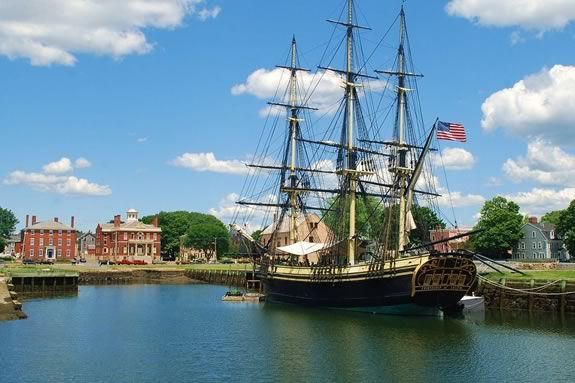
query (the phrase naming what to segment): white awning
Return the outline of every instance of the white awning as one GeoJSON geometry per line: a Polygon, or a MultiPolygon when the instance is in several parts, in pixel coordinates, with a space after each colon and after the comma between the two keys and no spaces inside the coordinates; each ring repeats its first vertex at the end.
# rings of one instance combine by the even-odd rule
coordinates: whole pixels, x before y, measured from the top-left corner
{"type": "Polygon", "coordinates": [[[332,244],[320,243],[316,243],[301,241],[291,245],[280,247],[276,249],[286,253],[300,256],[310,254],[334,245],[332,244]]]}

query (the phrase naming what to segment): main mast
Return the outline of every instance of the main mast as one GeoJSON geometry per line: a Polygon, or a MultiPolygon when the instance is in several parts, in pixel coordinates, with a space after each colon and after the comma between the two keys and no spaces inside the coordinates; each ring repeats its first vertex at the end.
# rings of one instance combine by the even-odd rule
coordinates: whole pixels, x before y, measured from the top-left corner
{"type": "Polygon", "coordinates": [[[347,149],[347,193],[349,201],[349,234],[347,250],[347,257],[350,265],[355,264],[356,234],[356,200],[357,174],[355,171],[355,161],[353,139],[354,127],[353,123],[354,119],[354,99],[355,77],[353,71],[353,0],[348,0],[347,40],[346,49],[346,81],[345,85],[346,97],[346,109],[347,149]]]}
{"type": "Polygon", "coordinates": [[[406,103],[405,96],[407,89],[405,88],[404,51],[405,13],[402,6],[400,14],[400,42],[398,50],[398,87],[397,91],[398,101],[397,105],[398,125],[398,149],[399,161],[397,169],[399,180],[399,235],[398,250],[403,251],[408,242],[408,233],[406,229],[406,219],[407,213],[406,208],[407,202],[406,197],[407,177],[411,169],[407,167],[406,160],[408,148],[405,145],[405,107],[406,103]]]}
{"type": "Polygon", "coordinates": [[[297,201],[298,191],[296,190],[297,184],[296,166],[297,156],[297,151],[296,142],[299,125],[297,101],[297,50],[295,37],[293,37],[291,47],[291,59],[289,91],[289,105],[290,113],[288,117],[289,123],[291,158],[289,167],[290,175],[289,177],[291,190],[289,193],[289,202],[291,211],[289,229],[289,238],[290,244],[297,242],[297,226],[298,208],[297,201]]]}

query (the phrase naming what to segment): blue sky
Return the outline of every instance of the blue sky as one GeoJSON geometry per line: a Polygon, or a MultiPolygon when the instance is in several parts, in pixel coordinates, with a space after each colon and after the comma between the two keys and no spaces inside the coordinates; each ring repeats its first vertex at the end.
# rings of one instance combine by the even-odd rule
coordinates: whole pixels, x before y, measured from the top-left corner
{"type": "MultiPolygon", "coordinates": [[[[70,0],[21,1],[4,0],[0,8],[0,206],[13,210],[22,222],[26,213],[48,219],[57,216],[66,221],[74,214],[81,229],[88,230],[133,206],[144,215],[164,210],[186,210],[211,212],[226,220],[232,204],[230,194],[239,193],[243,180],[237,165],[252,153],[265,121],[259,113],[265,105],[273,76],[260,76],[285,61],[292,35],[297,36],[302,64],[314,68],[332,29],[324,20],[338,17],[345,1],[181,0],[90,0],[80,3],[70,0]]],[[[425,119],[432,122],[435,118],[464,123],[468,133],[467,144],[442,143],[452,197],[459,224],[472,226],[484,200],[501,194],[518,202],[523,212],[537,215],[566,206],[575,196],[575,53],[575,1],[558,0],[550,4],[536,0],[433,1],[409,0],[404,4],[416,68],[426,75],[419,85],[425,119]]],[[[357,1],[360,21],[374,29],[364,35],[365,42],[376,42],[395,19],[402,1],[357,1]]],[[[385,42],[381,61],[390,60],[395,36],[385,42]]]]}

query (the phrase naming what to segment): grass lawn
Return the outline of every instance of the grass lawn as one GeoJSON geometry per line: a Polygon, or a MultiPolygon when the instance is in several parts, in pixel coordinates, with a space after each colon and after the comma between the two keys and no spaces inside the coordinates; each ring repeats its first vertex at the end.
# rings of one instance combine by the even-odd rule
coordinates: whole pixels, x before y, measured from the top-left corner
{"type": "Polygon", "coordinates": [[[527,275],[523,275],[516,273],[507,272],[503,274],[493,272],[483,275],[486,277],[494,280],[498,280],[502,278],[506,278],[508,280],[529,280],[533,279],[539,281],[551,281],[562,280],[575,281],[575,270],[546,270],[540,271],[532,270],[522,271],[527,275]]]}
{"type": "Polygon", "coordinates": [[[221,270],[244,271],[251,271],[253,268],[252,264],[192,264],[188,265],[164,264],[157,264],[137,266],[131,265],[121,265],[99,266],[86,267],[82,265],[73,265],[65,263],[50,265],[24,265],[14,262],[12,263],[4,263],[0,268],[0,275],[5,275],[27,273],[51,273],[74,272],[103,272],[113,270],[119,271],[124,270],[142,269],[169,270],[179,269],[184,270],[221,270]]]}

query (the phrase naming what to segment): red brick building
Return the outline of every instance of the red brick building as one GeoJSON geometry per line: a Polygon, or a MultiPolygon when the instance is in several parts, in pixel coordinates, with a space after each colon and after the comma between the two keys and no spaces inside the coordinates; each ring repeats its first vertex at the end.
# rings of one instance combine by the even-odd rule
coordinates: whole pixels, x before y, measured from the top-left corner
{"type": "MultiPolygon", "coordinates": [[[[472,229],[462,228],[452,228],[450,229],[438,229],[430,230],[430,238],[431,242],[434,242],[447,239],[456,236],[468,233],[472,229]]],[[[468,237],[462,237],[454,239],[445,242],[433,244],[433,249],[440,252],[450,252],[461,248],[461,247],[466,240],[468,240],[468,237]]]]}
{"type": "Polygon", "coordinates": [[[23,258],[39,261],[54,261],[60,259],[74,259],[76,256],[77,231],[74,227],[74,218],[72,215],[70,226],[65,225],[55,218],[51,221],[47,221],[37,222],[36,216],[33,216],[30,224],[28,214],[26,217],[26,226],[21,233],[22,242],[20,251],[23,258]]]}
{"type": "Polygon", "coordinates": [[[160,258],[161,238],[161,228],[158,227],[158,220],[156,216],[152,224],[146,224],[138,220],[138,212],[131,208],[127,213],[127,218],[125,222],[121,221],[121,215],[116,215],[111,223],[97,225],[96,232],[95,256],[100,260],[110,260],[117,261],[125,259],[130,260],[141,260],[150,261],[160,258]]]}

